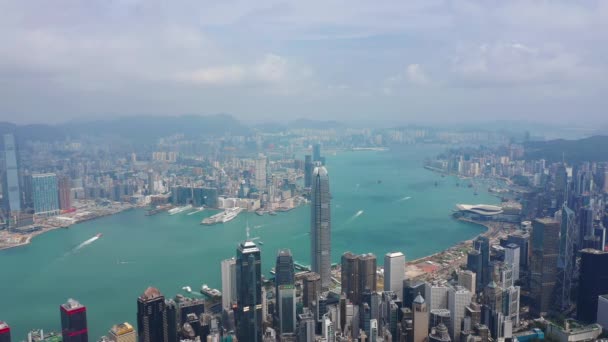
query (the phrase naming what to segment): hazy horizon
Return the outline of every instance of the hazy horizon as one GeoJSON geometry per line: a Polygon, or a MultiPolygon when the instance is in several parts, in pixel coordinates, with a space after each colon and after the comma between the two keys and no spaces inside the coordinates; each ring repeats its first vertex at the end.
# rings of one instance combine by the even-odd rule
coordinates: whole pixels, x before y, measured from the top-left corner
{"type": "Polygon", "coordinates": [[[607,124],[608,60],[608,3],[599,1],[511,2],[450,1],[322,2],[289,3],[278,1],[247,2],[190,1],[169,4],[158,1],[79,1],[61,0],[50,3],[0,2],[0,19],[3,23],[0,50],[0,120],[20,124],[95,120],[138,115],[173,116],[191,113],[205,114],[227,113],[246,123],[276,122],[283,123],[302,118],[345,122],[390,124],[479,123],[505,120],[587,127],[607,124]]]}

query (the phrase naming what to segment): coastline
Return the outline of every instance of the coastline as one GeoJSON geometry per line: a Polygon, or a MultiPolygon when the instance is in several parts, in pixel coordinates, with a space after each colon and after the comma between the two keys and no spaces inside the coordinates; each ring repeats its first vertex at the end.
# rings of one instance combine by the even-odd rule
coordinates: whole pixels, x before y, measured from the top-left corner
{"type": "MultiPolygon", "coordinates": [[[[111,212],[103,213],[90,217],[81,220],[65,226],[58,225],[40,224],[45,227],[40,230],[26,234],[12,233],[13,236],[25,238],[25,241],[16,244],[4,245],[0,245],[0,251],[6,250],[14,248],[23,247],[29,245],[35,237],[60,228],[68,229],[81,223],[120,213],[126,211],[131,210],[137,207],[123,207],[116,211],[111,212]]],[[[10,237],[11,233],[5,233],[10,237]]]]}

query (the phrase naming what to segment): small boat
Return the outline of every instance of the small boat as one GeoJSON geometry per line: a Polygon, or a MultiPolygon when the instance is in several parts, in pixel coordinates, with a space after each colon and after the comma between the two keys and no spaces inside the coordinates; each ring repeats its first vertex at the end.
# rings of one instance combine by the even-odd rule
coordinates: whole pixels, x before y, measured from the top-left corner
{"type": "Polygon", "coordinates": [[[382,180],[377,180],[377,184],[381,184],[382,182],[382,180]]]}
{"type": "Polygon", "coordinates": [[[99,233],[95,235],[96,238],[100,238],[104,235],[101,233],[99,233]]]}
{"type": "Polygon", "coordinates": [[[274,211],[269,211],[269,213],[268,211],[269,215],[274,216],[278,214],[274,211]]]}
{"type": "Polygon", "coordinates": [[[256,242],[260,245],[261,245],[265,244],[261,241],[256,242]]]}
{"type": "Polygon", "coordinates": [[[434,185],[436,188],[438,186],[438,182],[435,182],[434,185]]]}

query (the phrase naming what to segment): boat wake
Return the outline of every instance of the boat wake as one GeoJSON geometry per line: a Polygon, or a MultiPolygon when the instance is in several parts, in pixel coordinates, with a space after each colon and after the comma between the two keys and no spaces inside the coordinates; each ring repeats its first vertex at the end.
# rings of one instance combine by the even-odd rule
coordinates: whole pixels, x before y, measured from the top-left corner
{"type": "Polygon", "coordinates": [[[359,210],[346,221],[345,224],[348,224],[354,221],[355,220],[365,212],[363,210],[359,210]]]}
{"type": "Polygon", "coordinates": [[[94,242],[99,239],[99,236],[95,236],[83,242],[73,249],[73,252],[79,251],[80,250],[88,245],[92,244],[94,242]]]}
{"type": "Polygon", "coordinates": [[[404,197],[396,201],[397,202],[401,202],[411,199],[411,197],[409,196],[405,196],[407,197],[404,197]]]}

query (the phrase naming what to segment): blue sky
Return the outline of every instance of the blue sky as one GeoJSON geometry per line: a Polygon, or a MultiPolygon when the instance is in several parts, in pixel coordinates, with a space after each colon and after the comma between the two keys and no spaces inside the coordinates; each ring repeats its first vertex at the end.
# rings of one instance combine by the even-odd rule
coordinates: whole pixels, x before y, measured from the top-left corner
{"type": "Polygon", "coordinates": [[[391,1],[214,1],[186,0],[180,1],[98,0],[0,1],[0,120],[24,123],[92,119],[141,114],[166,115],[229,113],[245,121],[284,121],[300,117],[360,121],[378,120],[393,123],[423,123],[469,121],[520,120],[594,124],[606,122],[608,83],[608,1],[391,1]]]}

